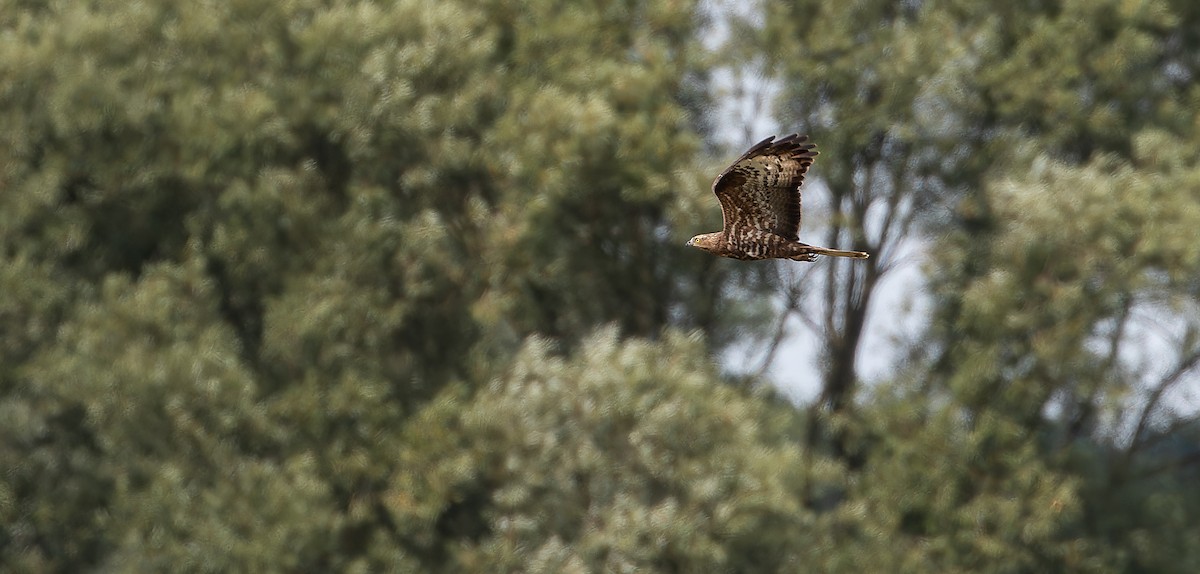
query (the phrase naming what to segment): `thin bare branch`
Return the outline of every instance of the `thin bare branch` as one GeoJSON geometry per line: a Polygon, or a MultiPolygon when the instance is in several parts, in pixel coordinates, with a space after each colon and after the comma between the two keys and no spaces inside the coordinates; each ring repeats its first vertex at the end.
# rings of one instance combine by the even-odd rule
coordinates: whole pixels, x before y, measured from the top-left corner
{"type": "Polygon", "coordinates": [[[1172,371],[1163,378],[1150,394],[1147,402],[1141,411],[1134,433],[1126,450],[1125,457],[1127,461],[1133,457],[1143,445],[1144,436],[1149,429],[1151,416],[1157,411],[1161,400],[1168,392],[1185,379],[1186,375],[1200,363],[1200,349],[1195,349],[1192,353],[1181,360],[1172,371]]]}
{"type": "MultiPolygon", "coordinates": [[[[1135,299],[1132,294],[1124,293],[1122,297],[1122,305],[1114,319],[1116,323],[1108,339],[1108,349],[1101,372],[1110,374],[1116,368],[1120,350],[1133,310],[1135,299]]],[[[1102,386],[1097,382],[1092,384],[1085,398],[1077,402],[1077,407],[1063,442],[1064,448],[1079,438],[1088,428],[1087,424],[1096,410],[1096,401],[1102,386]]]]}

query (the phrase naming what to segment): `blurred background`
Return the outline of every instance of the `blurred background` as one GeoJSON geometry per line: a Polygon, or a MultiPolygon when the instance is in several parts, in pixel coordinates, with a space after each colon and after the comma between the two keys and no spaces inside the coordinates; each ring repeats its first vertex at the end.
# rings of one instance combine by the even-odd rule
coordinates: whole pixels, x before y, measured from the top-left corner
{"type": "Polygon", "coordinates": [[[147,571],[276,572],[1200,572],[1200,5],[1190,0],[864,0],[731,3],[681,0],[525,0],[35,2],[0,0],[0,571],[20,572],[147,571]],[[868,261],[744,262],[714,258],[682,243],[721,224],[710,180],[750,142],[795,131],[812,135],[821,152],[806,184],[804,242],[872,252],[868,261]]]}

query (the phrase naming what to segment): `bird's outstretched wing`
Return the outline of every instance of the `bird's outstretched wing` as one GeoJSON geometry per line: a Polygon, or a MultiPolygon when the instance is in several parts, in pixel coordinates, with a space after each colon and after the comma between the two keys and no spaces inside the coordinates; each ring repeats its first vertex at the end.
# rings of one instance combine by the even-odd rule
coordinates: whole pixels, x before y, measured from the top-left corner
{"type": "Polygon", "coordinates": [[[806,173],[818,152],[806,136],[791,134],[776,141],[773,135],[755,145],[714,179],[713,190],[721,205],[724,222],[723,228],[726,234],[744,233],[749,231],[768,232],[796,242],[801,221],[801,187],[806,173]]]}

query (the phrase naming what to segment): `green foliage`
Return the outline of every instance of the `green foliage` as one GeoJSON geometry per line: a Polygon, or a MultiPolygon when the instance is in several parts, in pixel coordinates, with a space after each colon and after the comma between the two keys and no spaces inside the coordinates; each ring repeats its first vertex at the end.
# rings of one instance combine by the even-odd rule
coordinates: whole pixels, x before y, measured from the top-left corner
{"type": "Polygon", "coordinates": [[[1016,3],[1002,5],[936,0],[924,2],[769,3],[759,37],[762,53],[783,71],[782,115],[816,135],[824,153],[814,173],[828,182],[837,216],[827,224],[827,240],[865,241],[882,276],[896,253],[914,237],[930,248],[927,269],[935,309],[901,376],[873,390],[874,398],[855,408],[835,399],[853,392],[857,336],[878,281],[868,271],[827,275],[825,346],[829,351],[823,393],[836,412],[815,426],[817,442],[862,468],[836,513],[860,511],[873,518],[858,527],[886,542],[862,556],[915,571],[1192,570],[1197,554],[1182,539],[1195,531],[1195,519],[1132,509],[1166,500],[1192,508],[1197,498],[1182,486],[1191,450],[1167,457],[1151,447],[1195,415],[1173,415],[1162,397],[1195,382],[1200,318],[1194,304],[1200,265],[1191,229],[1196,229],[1196,61],[1195,9],[1168,1],[1016,3]],[[1147,317],[1169,316],[1171,336],[1153,343],[1147,317]]]}
{"type": "Polygon", "coordinates": [[[680,248],[683,237],[718,224],[707,181],[720,160],[698,157],[710,144],[708,77],[721,60],[700,48],[708,28],[699,2],[660,0],[422,2],[237,1],[224,4],[7,1],[0,13],[0,424],[0,571],[826,571],[1198,571],[1195,417],[1166,406],[1200,365],[1200,248],[1193,238],[1200,222],[1198,11],[1186,0],[1023,2],[1003,6],[955,0],[763,3],[762,26],[741,26],[739,57],[768,64],[784,83],[782,116],[813,134],[823,151],[814,173],[831,193],[832,216],[805,218],[830,244],[864,247],[878,255],[859,266],[822,262],[826,355],[821,406],[806,413],[764,391],[728,384],[712,357],[765,331],[777,282],[770,266],[714,260],[680,248]],[[857,354],[875,292],[905,242],[918,237],[931,246],[927,269],[934,308],[908,363],[868,393],[858,393],[857,354]],[[1146,353],[1144,318],[1168,313],[1174,337],[1146,353]]]}
{"type": "MultiPolygon", "coordinates": [[[[942,382],[970,413],[993,413],[1019,425],[1038,441],[1063,470],[1080,473],[1090,518],[1081,527],[1102,539],[1115,540],[1120,551],[1111,554],[1127,567],[1186,572],[1195,567],[1200,555],[1176,533],[1195,533],[1196,523],[1173,512],[1147,513],[1120,505],[1135,502],[1157,505],[1165,498],[1187,507],[1196,503],[1181,479],[1157,474],[1173,469],[1175,456],[1158,453],[1150,447],[1161,438],[1147,433],[1149,420],[1177,423],[1162,402],[1164,394],[1191,380],[1200,352],[1200,318],[1195,307],[1200,269],[1200,249],[1185,237],[1200,224],[1200,190],[1194,144],[1154,130],[1134,137],[1132,160],[1103,155],[1082,166],[1069,166],[1043,158],[1035,162],[1029,174],[996,184],[990,192],[997,200],[997,217],[1003,221],[993,243],[993,268],[946,298],[961,301],[955,344],[948,344],[946,362],[960,367],[942,382]],[[1147,315],[1170,314],[1171,330],[1177,330],[1164,351],[1151,352],[1154,335],[1145,331],[1147,315]],[[1099,437],[1100,446],[1091,444],[1092,434],[1110,425],[1136,430],[1123,446],[1099,437]],[[1115,522],[1101,516],[1100,508],[1121,508],[1125,519],[1115,522]],[[1146,538],[1142,530],[1160,528],[1172,535],[1146,538]],[[1058,421],[1041,416],[1051,408],[1062,411],[1058,421]],[[1080,460],[1062,454],[1074,451],[1089,453],[1080,460]],[[1175,557],[1169,564],[1160,560],[1166,554],[1175,557]]],[[[948,269],[970,252],[954,245],[943,254],[948,269]]]]}
{"type": "MultiPolygon", "coordinates": [[[[1200,210],[1195,209],[1198,193],[1195,165],[1141,169],[1112,157],[1101,157],[1084,167],[1069,167],[1046,160],[1038,161],[1026,177],[996,185],[997,217],[1007,221],[995,242],[995,267],[960,294],[964,304],[959,326],[971,335],[961,353],[986,358],[991,370],[969,372],[971,392],[991,392],[978,379],[1011,382],[1018,379],[1040,379],[1039,385],[1020,385],[1039,389],[1025,401],[1017,400],[1010,405],[1024,412],[1034,411],[1060,389],[1045,382],[1077,380],[1070,391],[1093,396],[1114,377],[1128,379],[1113,355],[1122,342],[1109,325],[1123,324],[1131,309],[1144,303],[1161,303],[1178,310],[1194,331],[1200,324],[1186,309],[1195,296],[1195,277],[1200,268],[1200,249],[1185,237],[1200,221],[1200,210]],[[1108,343],[1097,349],[1089,343],[1108,334],[1108,343]]],[[[1140,156],[1171,140],[1162,134],[1145,134],[1135,142],[1140,156]]],[[[946,257],[962,257],[961,251],[949,251],[946,257]]],[[[1148,157],[1138,159],[1151,164],[1156,160],[1148,157]]]]}
{"type": "Polygon", "coordinates": [[[378,569],[406,564],[378,500],[395,468],[404,422],[449,384],[478,387],[503,370],[526,336],[542,332],[569,348],[598,324],[617,324],[624,334],[657,337],[667,324],[709,329],[716,349],[743,323],[715,313],[732,299],[722,285],[746,272],[672,250],[688,231],[671,231],[705,190],[679,192],[694,185],[705,67],[694,32],[698,22],[692,3],[597,2],[568,9],[555,3],[319,2],[125,3],[9,4],[0,17],[0,117],[5,126],[0,153],[0,251],[3,286],[0,383],[6,435],[0,560],[35,570],[187,566],[221,571],[303,567],[378,569]]]}
{"type": "Polygon", "coordinates": [[[387,495],[388,508],[419,555],[449,571],[476,570],[604,571],[611,570],[684,571],[775,571],[803,556],[804,528],[813,520],[798,496],[805,460],[788,433],[790,410],[711,383],[714,377],[697,340],[670,335],[662,344],[619,343],[612,328],[583,341],[580,354],[568,362],[548,355],[545,341],[532,341],[517,357],[511,371],[463,404],[461,396],[447,395],[409,423],[404,462],[387,495]]]}
{"type": "Polygon", "coordinates": [[[913,390],[902,390],[890,395],[877,397],[864,408],[864,433],[856,445],[865,464],[845,494],[846,500],[832,515],[848,533],[839,543],[856,545],[860,552],[834,554],[838,571],[879,571],[926,572],[933,571],[1018,572],[1045,571],[1067,572],[1106,571],[1113,561],[1101,544],[1080,535],[1082,521],[1079,479],[1054,467],[1020,424],[991,413],[969,416],[953,405],[915,407],[923,402],[913,390]]]}

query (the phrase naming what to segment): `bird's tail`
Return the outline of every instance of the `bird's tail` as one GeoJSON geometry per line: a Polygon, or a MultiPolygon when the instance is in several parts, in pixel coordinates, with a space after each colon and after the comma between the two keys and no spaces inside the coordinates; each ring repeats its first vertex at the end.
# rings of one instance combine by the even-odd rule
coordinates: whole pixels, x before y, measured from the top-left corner
{"type": "Polygon", "coordinates": [[[838,257],[861,259],[866,259],[870,256],[867,252],[840,250],[814,246],[807,246],[806,249],[809,253],[814,254],[838,257]]]}

